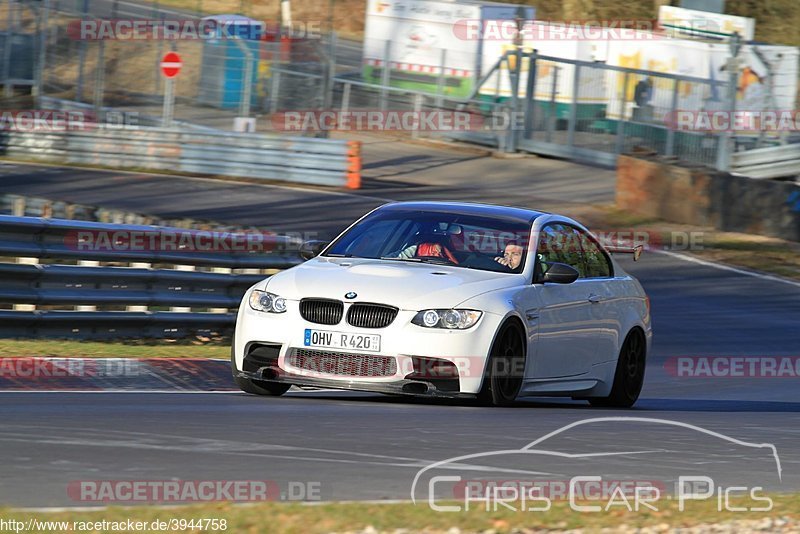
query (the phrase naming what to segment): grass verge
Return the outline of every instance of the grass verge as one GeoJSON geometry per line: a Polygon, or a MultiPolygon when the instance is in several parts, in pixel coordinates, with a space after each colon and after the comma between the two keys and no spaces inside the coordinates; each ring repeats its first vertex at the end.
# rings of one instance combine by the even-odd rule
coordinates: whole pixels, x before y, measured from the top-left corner
{"type": "MultiPolygon", "coordinates": [[[[629,531],[649,527],[657,531],[705,525],[729,524],[725,531],[740,532],[759,530],[772,531],[782,526],[796,529],[800,513],[800,498],[796,495],[771,495],[774,506],[770,512],[734,512],[720,511],[716,498],[687,503],[686,510],[681,512],[675,499],[656,503],[657,510],[628,511],[622,504],[607,512],[575,512],[565,501],[554,501],[548,511],[512,511],[499,506],[497,511],[487,511],[476,502],[467,512],[447,513],[432,511],[425,501],[416,505],[408,503],[377,504],[361,503],[337,503],[308,505],[297,503],[263,503],[252,505],[239,505],[223,503],[170,507],[147,506],[122,508],[116,507],[94,511],[33,512],[0,508],[0,518],[27,521],[33,518],[43,521],[121,522],[130,520],[144,522],[200,519],[225,519],[227,532],[270,532],[276,534],[343,532],[416,532],[437,533],[457,529],[461,532],[521,532],[582,529],[591,532],[606,528],[616,531],[629,531]]],[[[755,503],[733,499],[730,506],[753,506],[755,503]]],[[[96,528],[98,532],[112,531],[114,528],[96,528]]],[[[581,504],[597,505],[596,501],[581,504]]]]}
{"type": "Polygon", "coordinates": [[[719,231],[712,228],[690,226],[670,223],[651,217],[632,213],[609,206],[564,205],[547,208],[556,212],[571,216],[585,224],[592,232],[612,238],[632,239],[638,243],[645,238],[654,249],[665,249],[688,254],[700,258],[741,268],[763,272],[800,281],[800,243],[756,235],[719,231]]]}
{"type": "Polygon", "coordinates": [[[215,358],[226,359],[230,357],[230,340],[205,338],[190,340],[140,340],[105,342],[98,342],[63,340],[22,340],[0,339],[0,357],[70,357],[101,358],[215,358]]]}

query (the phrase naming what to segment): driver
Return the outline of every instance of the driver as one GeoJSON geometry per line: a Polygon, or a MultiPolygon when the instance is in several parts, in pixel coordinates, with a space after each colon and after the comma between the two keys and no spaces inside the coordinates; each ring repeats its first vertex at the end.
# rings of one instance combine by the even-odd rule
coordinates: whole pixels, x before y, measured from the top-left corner
{"type": "Polygon", "coordinates": [[[502,257],[499,256],[494,258],[495,261],[507,267],[511,270],[516,270],[521,264],[523,253],[523,247],[516,241],[509,241],[504,248],[504,252],[502,257]]]}

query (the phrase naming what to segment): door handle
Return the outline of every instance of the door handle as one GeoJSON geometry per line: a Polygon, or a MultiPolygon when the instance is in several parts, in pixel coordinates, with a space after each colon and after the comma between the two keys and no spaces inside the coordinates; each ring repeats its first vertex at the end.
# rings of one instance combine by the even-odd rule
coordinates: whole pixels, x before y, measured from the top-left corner
{"type": "Polygon", "coordinates": [[[590,294],[588,297],[588,301],[592,303],[598,303],[602,301],[603,300],[601,296],[594,294],[590,294]]]}

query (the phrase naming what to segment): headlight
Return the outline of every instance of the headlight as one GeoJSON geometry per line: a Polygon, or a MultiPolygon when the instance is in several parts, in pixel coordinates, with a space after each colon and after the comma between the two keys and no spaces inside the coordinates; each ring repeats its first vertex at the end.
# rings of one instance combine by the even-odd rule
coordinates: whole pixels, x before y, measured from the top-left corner
{"type": "Polygon", "coordinates": [[[276,313],[282,313],[286,311],[286,302],[284,298],[268,292],[257,290],[253,290],[250,295],[249,300],[249,304],[251,308],[257,311],[276,313]]]}
{"type": "Polygon", "coordinates": [[[482,311],[462,309],[432,309],[419,311],[411,322],[416,325],[432,328],[452,329],[456,329],[460,330],[467,329],[475,325],[482,315],[482,311]]]}

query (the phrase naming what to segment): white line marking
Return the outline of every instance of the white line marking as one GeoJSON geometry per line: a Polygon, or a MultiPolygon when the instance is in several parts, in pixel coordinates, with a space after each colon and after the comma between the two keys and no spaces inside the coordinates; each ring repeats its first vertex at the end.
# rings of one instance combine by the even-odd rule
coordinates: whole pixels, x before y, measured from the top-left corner
{"type": "Polygon", "coordinates": [[[752,271],[731,266],[699,258],[685,254],[662,250],[656,250],[651,252],[662,254],[685,261],[723,270],[738,274],[791,285],[800,288],[800,282],[769,274],[757,271],[752,271]]]}
{"type": "Polygon", "coordinates": [[[76,393],[80,394],[91,393],[95,394],[116,393],[130,393],[141,394],[145,393],[154,394],[230,394],[232,393],[246,395],[238,389],[209,391],[191,390],[177,390],[173,389],[169,390],[146,390],[124,389],[96,390],[87,390],[77,389],[73,390],[67,389],[60,389],[58,390],[0,390],[0,394],[19,393],[57,393],[61,394],[68,393],[76,393]]]}
{"type": "MultiPolygon", "coordinates": [[[[412,505],[413,501],[405,499],[387,499],[385,500],[365,500],[361,501],[355,500],[311,501],[282,501],[288,504],[297,504],[307,506],[342,505],[392,505],[405,504],[412,505]]],[[[109,510],[109,506],[77,506],[73,507],[37,507],[11,508],[12,511],[22,512],[45,513],[83,512],[97,512],[109,510]]],[[[187,503],[185,504],[155,505],[157,504],[147,505],[148,508],[169,509],[182,509],[199,503],[187,503]]],[[[227,504],[237,507],[250,507],[265,503],[272,503],[280,501],[265,501],[261,502],[231,502],[227,504]]],[[[116,504],[113,508],[128,509],[142,509],[142,505],[135,505],[127,506],[116,504]]]]}
{"type": "MultiPolygon", "coordinates": [[[[0,394],[9,393],[82,393],[125,393],[148,394],[217,394],[230,393],[245,395],[247,394],[238,389],[222,390],[189,390],[163,389],[54,389],[29,390],[4,390],[0,389],[0,394]]],[[[343,389],[329,389],[309,390],[291,389],[287,394],[320,393],[365,393],[369,394],[371,392],[356,392],[343,389]]]]}

